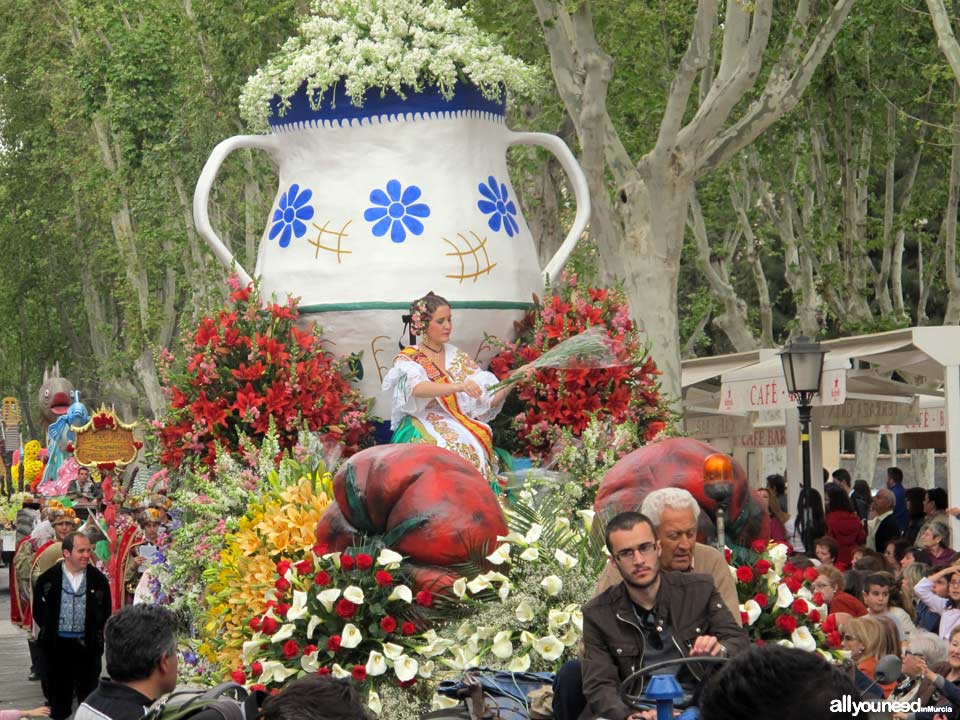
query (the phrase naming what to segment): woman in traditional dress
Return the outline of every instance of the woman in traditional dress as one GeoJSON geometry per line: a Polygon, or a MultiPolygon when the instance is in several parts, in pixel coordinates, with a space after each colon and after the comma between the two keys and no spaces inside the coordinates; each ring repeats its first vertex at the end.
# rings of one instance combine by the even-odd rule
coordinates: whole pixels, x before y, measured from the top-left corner
{"type": "MultiPolygon", "coordinates": [[[[472,358],[449,342],[452,330],[451,308],[447,300],[431,292],[411,305],[411,330],[420,340],[418,344],[404,349],[395,359],[393,367],[384,378],[382,390],[390,393],[392,409],[391,415],[392,443],[430,443],[457,453],[472,463],[493,483],[499,468],[488,423],[499,413],[512,386],[490,393],[487,389],[499,381],[494,374],[481,369],[472,358]]],[[[530,364],[516,370],[528,380],[535,371],[530,364]]]]}

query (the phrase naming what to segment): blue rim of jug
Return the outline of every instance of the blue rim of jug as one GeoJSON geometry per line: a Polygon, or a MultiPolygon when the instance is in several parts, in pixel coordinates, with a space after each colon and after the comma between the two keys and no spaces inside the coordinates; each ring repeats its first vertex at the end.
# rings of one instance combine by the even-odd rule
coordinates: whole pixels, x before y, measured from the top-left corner
{"type": "MultiPolygon", "coordinates": [[[[305,305],[301,306],[297,309],[301,314],[314,313],[374,310],[409,310],[410,304],[405,302],[373,301],[371,302],[333,303],[305,305]]],[[[486,310],[528,310],[534,307],[532,302],[526,301],[450,301],[451,309],[486,310]]]]}
{"type": "Polygon", "coordinates": [[[311,108],[305,84],[290,98],[291,103],[282,116],[279,111],[280,101],[276,96],[271,102],[271,115],[268,121],[273,129],[283,129],[292,126],[309,126],[337,124],[342,125],[369,119],[386,117],[391,120],[415,115],[440,116],[459,115],[474,112],[485,113],[502,118],[505,112],[505,94],[502,90],[500,100],[491,100],[485,97],[477,87],[470,84],[457,83],[452,98],[446,100],[436,86],[426,87],[420,92],[408,90],[403,98],[391,89],[385,90],[382,97],[380,88],[371,88],[365,93],[362,107],[355,107],[347,95],[343,84],[338,84],[322,93],[318,109],[311,108]]]}

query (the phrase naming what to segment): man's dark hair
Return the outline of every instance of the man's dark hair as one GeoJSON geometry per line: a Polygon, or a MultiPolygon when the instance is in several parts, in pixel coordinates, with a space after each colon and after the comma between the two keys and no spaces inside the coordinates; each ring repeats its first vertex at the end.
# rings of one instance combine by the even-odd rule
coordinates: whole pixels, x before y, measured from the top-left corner
{"type": "Polygon", "coordinates": [[[335,679],[330,676],[307,675],[289,684],[279,694],[267,698],[263,703],[260,714],[260,720],[370,720],[356,691],[348,681],[335,679]]]}
{"type": "Polygon", "coordinates": [[[894,576],[887,572],[874,572],[865,577],[863,591],[865,593],[869,592],[872,586],[886,587],[889,590],[896,586],[896,582],[894,576]]]}
{"type": "Polygon", "coordinates": [[[605,543],[608,550],[612,553],[613,551],[610,540],[611,533],[615,531],[624,531],[629,530],[641,523],[646,523],[650,528],[655,538],[656,536],[656,528],[650,519],[642,513],[634,511],[626,511],[616,515],[607,523],[605,531],[605,543]]]}
{"type": "Polygon", "coordinates": [[[896,484],[902,484],[903,480],[903,472],[900,468],[896,467],[891,467],[887,469],[887,476],[893,480],[896,484]]]}
{"type": "Polygon", "coordinates": [[[75,541],[78,537],[87,537],[84,533],[77,531],[73,531],[64,538],[61,545],[62,551],[70,552],[74,551],[75,541]]]}
{"type": "Polygon", "coordinates": [[[938,487],[926,489],[926,495],[929,500],[934,503],[936,510],[943,511],[947,509],[948,505],[948,496],[945,490],[938,487]]]}
{"type": "Polygon", "coordinates": [[[830,718],[849,718],[849,712],[831,711],[831,700],[841,700],[846,695],[859,700],[859,694],[849,676],[814,653],[775,645],[767,645],[760,647],[754,647],[725,664],[707,683],[701,702],[701,720],[741,720],[745,718],[789,720],[826,720],[830,718]]]}
{"type": "Polygon", "coordinates": [[[838,468],[837,470],[833,471],[832,476],[834,479],[843,483],[848,487],[852,487],[852,479],[850,473],[844,468],[838,468]]]}
{"type": "Polygon", "coordinates": [[[147,604],[138,604],[123,608],[108,619],[104,630],[107,673],[114,682],[124,683],[148,678],[160,662],[162,655],[172,656],[177,650],[177,621],[173,613],[163,607],[147,604]]]}

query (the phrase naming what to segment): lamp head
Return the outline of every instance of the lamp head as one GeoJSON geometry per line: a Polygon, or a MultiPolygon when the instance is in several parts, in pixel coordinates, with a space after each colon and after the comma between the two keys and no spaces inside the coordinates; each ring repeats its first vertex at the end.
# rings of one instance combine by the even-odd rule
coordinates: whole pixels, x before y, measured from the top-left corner
{"type": "Polygon", "coordinates": [[[782,362],[784,376],[788,392],[802,402],[809,402],[810,398],[819,393],[825,355],[827,351],[819,343],[801,335],[788,345],[779,353],[782,362]]]}

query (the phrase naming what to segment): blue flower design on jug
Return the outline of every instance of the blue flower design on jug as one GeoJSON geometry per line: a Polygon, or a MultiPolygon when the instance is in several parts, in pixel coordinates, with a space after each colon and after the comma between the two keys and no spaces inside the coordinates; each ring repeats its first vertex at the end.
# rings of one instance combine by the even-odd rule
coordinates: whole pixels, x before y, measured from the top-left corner
{"type": "Polygon", "coordinates": [[[314,215],[314,209],[307,204],[312,196],[312,191],[308,189],[300,190],[299,185],[295,183],[290,186],[289,190],[281,195],[278,208],[274,213],[268,239],[273,240],[279,236],[279,246],[284,248],[289,245],[293,237],[300,238],[307,232],[307,227],[304,221],[312,219],[314,215]]]}
{"type": "Polygon", "coordinates": [[[513,201],[510,201],[506,185],[502,183],[498,184],[494,176],[489,176],[487,183],[480,183],[478,187],[480,193],[484,199],[480,199],[477,204],[480,211],[491,216],[488,220],[489,227],[495,232],[501,230],[501,225],[510,238],[520,230],[515,217],[517,213],[517,208],[513,201]]]}
{"type": "Polygon", "coordinates": [[[378,188],[371,191],[369,198],[374,207],[368,208],[364,213],[364,220],[374,223],[372,231],[375,236],[382,237],[389,231],[391,239],[394,243],[401,243],[405,241],[408,231],[414,235],[421,235],[424,230],[424,224],[416,218],[428,218],[431,210],[427,204],[416,202],[422,194],[419,186],[411,185],[404,190],[398,180],[392,178],[386,185],[386,191],[378,188]]]}

